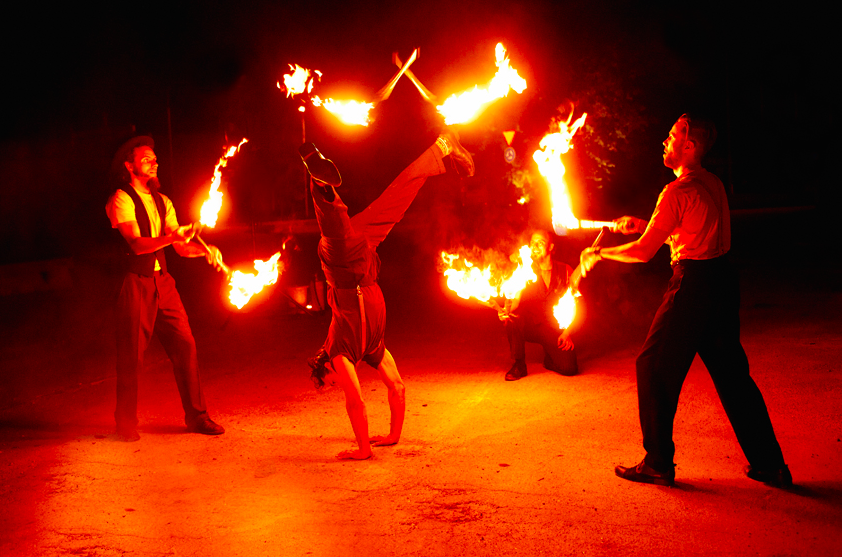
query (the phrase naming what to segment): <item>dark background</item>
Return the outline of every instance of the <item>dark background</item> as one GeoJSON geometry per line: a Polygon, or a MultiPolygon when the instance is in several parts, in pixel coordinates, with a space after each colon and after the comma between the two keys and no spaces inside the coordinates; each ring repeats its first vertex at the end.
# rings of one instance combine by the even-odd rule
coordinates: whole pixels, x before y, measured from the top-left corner
{"type": "MultiPolygon", "coordinates": [[[[682,111],[704,111],[717,122],[721,136],[706,164],[727,184],[733,209],[814,205],[823,219],[838,202],[838,181],[832,173],[839,144],[836,80],[839,63],[831,15],[804,3],[788,5],[785,10],[750,9],[722,3],[639,3],[618,1],[508,2],[343,3],[204,2],[67,4],[56,7],[31,3],[13,8],[3,19],[4,110],[0,118],[0,239],[2,264],[91,255],[112,237],[103,207],[112,188],[105,180],[115,148],[134,133],[152,134],[159,158],[162,190],[173,198],[181,223],[196,220],[215,164],[224,147],[248,136],[250,142],[224,172],[225,201],[219,227],[306,218],[302,169],[295,150],[301,142],[301,115],[275,84],[294,62],[324,72],[317,92],[324,97],[369,99],[392,76],[391,53],[422,49],[413,71],[441,98],[491,79],[495,43],[504,42],[514,66],[529,83],[526,92],[497,101],[479,120],[459,128],[463,142],[475,155],[478,170],[475,179],[440,178],[446,186],[423,191],[408,218],[420,222],[434,249],[461,244],[488,247],[522,232],[529,226],[550,224],[546,195],[531,156],[559,108],[589,113],[587,125],[575,139],[567,164],[576,214],[581,218],[610,219],[626,213],[648,218],[658,193],[671,176],[661,163],[662,141],[682,111]],[[502,130],[515,129],[516,166],[504,163],[502,130]],[[514,183],[533,193],[533,201],[524,208],[515,203],[521,192],[514,183]]],[[[374,198],[400,170],[432,142],[443,122],[405,78],[373,113],[375,120],[368,128],[344,126],[323,109],[310,108],[306,116],[307,137],[340,166],[347,187],[343,193],[353,213],[374,198]]]]}

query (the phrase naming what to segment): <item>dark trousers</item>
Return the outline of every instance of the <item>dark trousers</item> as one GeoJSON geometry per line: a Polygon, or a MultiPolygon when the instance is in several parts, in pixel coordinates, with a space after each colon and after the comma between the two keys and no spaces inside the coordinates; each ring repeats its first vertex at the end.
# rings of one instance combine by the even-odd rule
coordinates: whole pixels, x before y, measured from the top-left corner
{"type": "Polygon", "coordinates": [[[525,359],[525,342],[539,343],[544,349],[545,355],[544,365],[563,375],[575,375],[578,371],[577,357],[575,350],[562,350],[558,345],[559,330],[544,322],[534,322],[519,316],[513,316],[506,320],[506,330],[512,357],[516,361],[525,359]]]}
{"type": "Polygon", "coordinates": [[[763,397],[749,373],[748,361],[740,341],[738,277],[726,256],[711,260],[699,261],[683,261],[676,265],[666,293],[654,319],[636,364],[640,420],[647,465],[659,471],[667,471],[672,468],[675,451],[673,440],[673,424],[681,388],[697,352],[707,368],[737,438],[750,465],[758,469],[776,469],[784,466],[784,459],[773,429],[763,397]]]}
{"type": "Polygon", "coordinates": [[[187,316],[171,275],[165,273],[151,277],[146,277],[132,273],[126,273],[118,300],[117,313],[117,400],[115,416],[118,427],[136,427],[137,421],[138,373],[142,370],[144,353],[155,331],[173,365],[173,370],[185,413],[185,422],[189,423],[206,414],[206,406],[199,379],[196,346],[188,321],[187,316]]]}

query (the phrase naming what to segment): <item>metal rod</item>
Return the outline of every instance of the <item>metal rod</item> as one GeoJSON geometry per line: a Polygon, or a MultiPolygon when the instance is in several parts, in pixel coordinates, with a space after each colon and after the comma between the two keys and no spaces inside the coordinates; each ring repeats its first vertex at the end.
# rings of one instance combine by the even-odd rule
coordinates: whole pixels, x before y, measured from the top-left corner
{"type": "MultiPolygon", "coordinates": [[[[405,74],[416,87],[424,99],[434,105],[437,105],[437,97],[430,90],[426,88],[414,74],[411,69],[407,68],[405,74]]],[[[399,67],[403,67],[403,62],[401,61],[397,52],[393,52],[393,63],[399,67]]]]}
{"type": "Polygon", "coordinates": [[[376,102],[386,100],[390,95],[400,78],[408,69],[410,65],[417,59],[418,49],[415,49],[407,61],[403,64],[401,68],[384,87],[379,90],[376,94],[376,102]]]}
{"type": "MultiPolygon", "coordinates": [[[[210,251],[209,247],[204,240],[198,235],[200,234],[195,234],[192,238],[196,239],[209,255],[210,251]]],[[[226,274],[226,276],[230,277],[232,273],[229,267],[219,260],[219,264],[221,268],[220,270],[226,274]]]]}

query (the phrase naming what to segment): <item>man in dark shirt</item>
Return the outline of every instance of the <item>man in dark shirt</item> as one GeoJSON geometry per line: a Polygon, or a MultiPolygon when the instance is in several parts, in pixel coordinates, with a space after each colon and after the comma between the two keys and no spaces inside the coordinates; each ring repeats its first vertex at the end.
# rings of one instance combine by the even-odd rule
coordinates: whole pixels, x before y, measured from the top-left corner
{"type": "Polygon", "coordinates": [[[737,438],[749,463],[744,470],[749,478],[780,487],[792,486],[792,478],[775,435],[763,397],[749,373],[749,362],[740,341],[739,304],[739,286],[736,272],[727,256],[731,242],[729,206],[722,181],[700,165],[702,158],[716,140],[716,129],[711,121],[683,114],[673,126],[664,142],[663,164],[674,171],[676,179],[663,188],[650,221],[628,216],[616,220],[617,229],[625,234],[640,233],[640,239],[618,246],[588,248],[581,253],[582,277],[602,258],[628,263],[649,261],[665,242],[670,246],[673,275],[636,362],[639,414],[646,456],[636,467],[616,466],[615,474],[630,481],[673,486],[675,475],[673,425],[682,384],[697,353],[708,370],[737,438]]]}
{"type": "Polygon", "coordinates": [[[531,236],[529,247],[532,252],[533,268],[538,280],[529,283],[505,308],[498,309],[498,316],[505,324],[512,357],[514,363],[505,376],[506,381],[519,380],[527,375],[525,356],[525,342],[541,343],[544,349],[544,367],[563,375],[571,376],[579,372],[574,344],[567,328],[561,330],[553,314],[554,307],[567,290],[572,270],[570,266],[552,259],[553,244],[550,234],[544,230],[536,230],[531,236]]]}

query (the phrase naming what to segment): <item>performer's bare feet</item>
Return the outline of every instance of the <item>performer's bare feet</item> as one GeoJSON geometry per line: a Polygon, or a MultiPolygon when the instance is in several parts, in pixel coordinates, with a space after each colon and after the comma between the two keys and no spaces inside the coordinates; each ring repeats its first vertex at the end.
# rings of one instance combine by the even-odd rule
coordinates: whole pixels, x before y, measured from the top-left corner
{"type": "Polygon", "coordinates": [[[383,446],[388,446],[395,445],[399,442],[399,438],[396,438],[389,435],[384,436],[380,435],[370,437],[370,443],[374,446],[378,447],[383,446]]]}
{"type": "Polygon", "coordinates": [[[336,457],[337,460],[365,460],[371,458],[373,454],[370,449],[366,453],[358,449],[359,450],[351,450],[343,451],[337,454],[336,457]]]}

